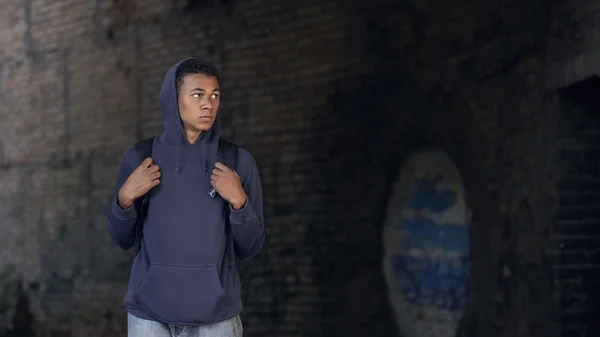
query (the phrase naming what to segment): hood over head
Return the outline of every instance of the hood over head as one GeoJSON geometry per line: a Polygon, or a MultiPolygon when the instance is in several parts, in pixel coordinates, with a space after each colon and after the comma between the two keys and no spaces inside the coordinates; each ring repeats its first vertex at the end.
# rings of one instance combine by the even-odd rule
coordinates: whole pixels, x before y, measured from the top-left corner
{"type": "Polygon", "coordinates": [[[168,143],[178,146],[177,164],[176,171],[180,171],[184,159],[182,155],[182,148],[201,147],[204,164],[203,171],[208,171],[209,161],[216,161],[216,154],[218,150],[219,130],[218,121],[218,113],[210,130],[203,132],[198,140],[194,144],[190,144],[185,134],[180,116],[177,91],[177,73],[179,68],[183,65],[189,63],[195,63],[213,65],[209,62],[195,57],[189,57],[178,62],[171,67],[167,73],[163,81],[160,92],[160,105],[162,113],[164,125],[164,138],[168,143]]]}

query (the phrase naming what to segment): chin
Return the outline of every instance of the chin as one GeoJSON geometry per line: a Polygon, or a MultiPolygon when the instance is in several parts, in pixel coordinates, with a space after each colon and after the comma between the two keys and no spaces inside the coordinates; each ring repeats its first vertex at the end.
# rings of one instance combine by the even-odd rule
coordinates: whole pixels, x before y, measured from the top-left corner
{"type": "Polygon", "coordinates": [[[200,131],[207,131],[211,129],[213,125],[213,123],[197,123],[199,124],[195,125],[196,129],[200,131]]]}

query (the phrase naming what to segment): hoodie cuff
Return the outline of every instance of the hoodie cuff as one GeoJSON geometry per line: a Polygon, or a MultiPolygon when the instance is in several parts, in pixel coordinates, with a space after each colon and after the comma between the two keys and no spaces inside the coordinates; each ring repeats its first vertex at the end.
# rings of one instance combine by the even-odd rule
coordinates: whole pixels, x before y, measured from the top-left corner
{"type": "Polygon", "coordinates": [[[118,205],[118,201],[116,197],[113,201],[112,206],[112,212],[115,217],[120,220],[129,220],[133,219],[138,215],[133,203],[128,209],[123,209],[118,205]]]}
{"type": "Polygon", "coordinates": [[[238,223],[242,223],[253,219],[253,213],[252,208],[248,199],[247,199],[243,207],[238,210],[234,209],[231,204],[229,205],[230,211],[230,220],[233,222],[238,223]]]}

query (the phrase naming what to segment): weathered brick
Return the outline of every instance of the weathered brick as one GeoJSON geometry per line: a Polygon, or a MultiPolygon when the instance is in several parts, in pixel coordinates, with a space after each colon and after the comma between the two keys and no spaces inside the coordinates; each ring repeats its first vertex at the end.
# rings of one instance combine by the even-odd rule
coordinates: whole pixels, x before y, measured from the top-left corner
{"type": "Polygon", "coordinates": [[[72,42],[74,38],[94,32],[93,17],[95,13],[95,1],[79,0],[58,1],[46,0],[25,0],[28,4],[26,11],[26,22],[29,30],[30,48],[37,50],[47,50],[62,49],[68,47],[72,42]]]}
{"type": "Polygon", "coordinates": [[[19,55],[25,53],[26,49],[26,34],[28,29],[25,17],[25,0],[16,0],[11,2],[2,3],[2,9],[0,12],[0,46],[3,46],[0,50],[0,60],[4,61],[19,55]]]}
{"type": "Polygon", "coordinates": [[[3,102],[0,112],[3,121],[0,125],[0,132],[5,143],[3,149],[4,162],[11,165],[18,164],[43,163],[64,159],[65,153],[65,123],[63,89],[60,79],[61,63],[61,53],[54,53],[40,54],[38,58],[34,59],[29,58],[4,64],[2,73],[3,93],[3,102]]]}
{"type": "Polygon", "coordinates": [[[60,79],[65,89],[64,98],[66,102],[64,112],[67,117],[66,124],[68,128],[68,143],[70,155],[75,157],[92,151],[99,152],[113,152],[118,148],[124,149],[132,144],[137,136],[140,93],[136,88],[139,81],[135,64],[136,56],[134,36],[124,36],[119,46],[112,46],[108,44],[100,45],[92,39],[83,40],[66,51],[63,60],[65,64],[60,75],[60,79]]]}

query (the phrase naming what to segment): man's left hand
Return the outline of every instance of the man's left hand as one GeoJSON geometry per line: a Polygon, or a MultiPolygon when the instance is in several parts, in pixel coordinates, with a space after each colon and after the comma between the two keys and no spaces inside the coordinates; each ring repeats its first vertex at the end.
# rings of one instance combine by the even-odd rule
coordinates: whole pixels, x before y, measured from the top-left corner
{"type": "Polygon", "coordinates": [[[240,178],[236,172],[220,162],[216,162],[211,177],[211,184],[216,190],[220,196],[231,204],[233,208],[237,210],[243,207],[246,202],[247,198],[246,194],[242,186],[240,178]]]}

